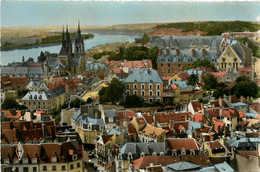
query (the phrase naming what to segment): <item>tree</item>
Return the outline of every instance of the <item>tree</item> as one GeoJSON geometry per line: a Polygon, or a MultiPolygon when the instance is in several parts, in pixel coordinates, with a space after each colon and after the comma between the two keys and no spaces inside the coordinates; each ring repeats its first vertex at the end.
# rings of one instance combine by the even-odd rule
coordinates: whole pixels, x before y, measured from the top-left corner
{"type": "Polygon", "coordinates": [[[223,97],[225,95],[230,95],[231,91],[228,86],[224,83],[223,84],[222,82],[218,84],[216,89],[213,94],[214,97],[218,98],[219,97],[223,97]]]}
{"type": "Polygon", "coordinates": [[[196,86],[196,85],[199,81],[198,75],[195,74],[191,74],[188,80],[187,84],[189,85],[196,86]]]}
{"type": "Polygon", "coordinates": [[[70,107],[73,108],[73,107],[78,108],[82,105],[86,104],[86,102],[77,98],[73,100],[70,102],[70,107]]]}
{"type": "Polygon", "coordinates": [[[17,109],[15,108],[19,105],[18,104],[14,98],[6,98],[2,104],[1,106],[3,110],[4,110],[17,109]]]}
{"type": "Polygon", "coordinates": [[[256,97],[258,93],[258,87],[256,83],[255,82],[247,81],[243,80],[245,81],[241,81],[237,83],[234,87],[234,94],[239,97],[241,96],[248,97],[246,96],[252,97],[256,97]]]}
{"type": "Polygon", "coordinates": [[[126,97],[124,103],[124,107],[127,108],[138,107],[142,107],[143,103],[144,103],[142,99],[140,99],[142,98],[136,95],[129,95],[127,96],[126,97]]]}
{"type": "Polygon", "coordinates": [[[112,102],[114,104],[122,99],[125,87],[124,84],[117,79],[115,78],[112,79],[112,80],[106,88],[104,87],[99,91],[100,101],[101,104],[107,102],[112,102]]]}
{"type": "Polygon", "coordinates": [[[215,89],[217,86],[217,80],[216,79],[213,75],[209,74],[205,74],[207,75],[203,77],[204,84],[203,89],[208,90],[215,89]]]}
{"type": "Polygon", "coordinates": [[[38,56],[38,62],[42,62],[46,61],[47,58],[41,50],[40,56],[38,56]]]}
{"type": "Polygon", "coordinates": [[[152,65],[154,69],[157,69],[157,60],[159,49],[158,47],[152,47],[152,48],[148,50],[148,58],[152,61],[152,65]]]}
{"type": "Polygon", "coordinates": [[[142,60],[146,58],[147,58],[147,53],[144,51],[135,51],[134,54],[134,59],[137,60],[142,60]]]}
{"type": "Polygon", "coordinates": [[[216,71],[216,70],[213,64],[211,64],[211,63],[208,59],[204,58],[206,59],[200,60],[199,59],[194,62],[193,63],[191,66],[185,66],[184,69],[186,70],[195,68],[200,67],[205,67],[210,68],[215,71],[216,71]]]}
{"type": "Polygon", "coordinates": [[[150,40],[149,36],[145,33],[144,33],[142,38],[140,39],[135,39],[135,43],[148,43],[150,40]]]}

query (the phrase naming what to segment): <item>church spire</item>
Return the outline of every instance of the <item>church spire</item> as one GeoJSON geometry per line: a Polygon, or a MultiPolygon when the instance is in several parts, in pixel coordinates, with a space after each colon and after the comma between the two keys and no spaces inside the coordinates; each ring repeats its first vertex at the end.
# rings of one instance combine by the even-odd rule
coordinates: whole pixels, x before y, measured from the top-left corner
{"type": "Polygon", "coordinates": [[[78,19],[78,31],[80,31],[80,21],[78,19]]]}
{"type": "Polygon", "coordinates": [[[63,29],[62,38],[63,42],[65,39],[64,26],[63,24],[63,29]]]}

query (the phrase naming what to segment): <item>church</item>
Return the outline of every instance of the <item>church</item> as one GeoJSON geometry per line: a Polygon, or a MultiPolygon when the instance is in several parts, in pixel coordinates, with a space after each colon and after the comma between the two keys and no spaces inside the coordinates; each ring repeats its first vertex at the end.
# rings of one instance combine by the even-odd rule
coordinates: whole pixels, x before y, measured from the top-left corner
{"type": "Polygon", "coordinates": [[[59,54],[55,57],[51,56],[47,57],[46,61],[44,63],[44,71],[45,75],[50,76],[60,76],[58,77],[65,76],[81,74],[84,72],[85,68],[85,52],[83,39],[81,34],[80,25],[78,22],[78,29],[76,33],[74,49],[74,53],[72,43],[68,29],[68,25],[66,28],[66,34],[63,27],[62,41],[62,45],[59,54]]]}

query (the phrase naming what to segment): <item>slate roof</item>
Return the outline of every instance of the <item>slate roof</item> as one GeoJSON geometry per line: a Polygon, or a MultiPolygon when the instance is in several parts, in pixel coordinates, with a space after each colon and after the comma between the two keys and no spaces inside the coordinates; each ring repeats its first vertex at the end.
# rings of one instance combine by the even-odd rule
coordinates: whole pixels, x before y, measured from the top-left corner
{"type": "Polygon", "coordinates": [[[124,81],[124,83],[163,83],[162,79],[161,78],[157,72],[156,70],[150,69],[132,69],[132,71],[124,81]]]}
{"type": "Polygon", "coordinates": [[[260,138],[241,138],[237,139],[237,137],[232,137],[232,138],[226,141],[231,147],[242,148],[242,147],[246,147],[250,146],[249,147],[253,146],[257,147],[255,146],[260,143],[260,138]]]}
{"type": "Polygon", "coordinates": [[[187,88],[188,87],[187,82],[188,81],[171,81],[171,84],[177,85],[181,88],[187,88]]]}
{"type": "Polygon", "coordinates": [[[188,36],[153,36],[150,41],[150,45],[152,46],[156,46],[160,48],[164,48],[166,47],[173,48],[185,48],[193,46],[208,46],[214,48],[215,48],[220,45],[221,42],[223,38],[222,36],[203,36],[192,35],[188,36]]]}
{"type": "Polygon", "coordinates": [[[117,117],[116,111],[113,109],[107,109],[105,110],[104,111],[104,116],[107,117],[117,117]]]}
{"type": "Polygon", "coordinates": [[[10,75],[12,77],[40,77],[44,75],[44,73],[42,67],[38,67],[22,66],[2,66],[1,69],[1,76],[10,75]]]}
{"type": "Polygon", "coordinates": [[[24,100],[48,100],[56,97],[60,95],[65,93],[65,91],[61,86],[53,90],[47,91],[30,91],[21,99],[24,100]]]}
{"type": "Polygon", "coordinates": [[[106,65],[103,63],[88,63],[90,64],[86,64],[86,69],[87,71],[94,70],[103,69],[107,69],[106,65]]]}
{"type": "Polygon", "coordinates": [[[40,87],[41,83],[41,81],[32,81],[34,80],[30,81],[28,85],[26,86],[29,88],[35,88],[40,87]]]}
{"type": "Polygon", "coordinates": [[[78,67],[80,64],[81,57],[75,57],[71,58],[68,58],[68,67],[78,67]]]}
{"type": "Polygon", "coordinates": [[[207,58],[210,62],[215,63],[216,63],[218,58],[217,51],[218,50],[205,50],[205,54],[204,58],[201,50],[199,50],[195,49],[195,56],[193,57],[191,53],[191,50],[183,49],[185,50],[180,49],[179,52],[179,54],[176,54],[175,50],[169,50],[169,53],[166,57],[166,50],[161,50],[161,54],[157,59],[157,63],[192,63],[196,61],[197,60],[202,60],[205,58],[207,58]]]}
{"type": "Polygon", "coordinates": [[[173,138],[175,139],[168,139],[168,142],[169,150],[182,150],[182,148],[185,148],[185,150],[190,150],[192,149],[198,151],[199,149],[199,147],[195,139],[191,138],[192,139],[188,138],[175,138],[177,139],[173,138]]]}
{"type": "Polygon", "coordinates": [[[167,165],[166,167],[171,170],[178,171],[194,170],[198,169],[202,166],[189,162],[181,161],[183,162],[179,162],[167,165]]]}
{"type": "Polygon", "coordinates": [[[112,135],[116,133],[118,135],[120,135],[126,131],[124,130],[118,130],[114,128],[113,128],[106,134],[108,135],[112,135]]]}

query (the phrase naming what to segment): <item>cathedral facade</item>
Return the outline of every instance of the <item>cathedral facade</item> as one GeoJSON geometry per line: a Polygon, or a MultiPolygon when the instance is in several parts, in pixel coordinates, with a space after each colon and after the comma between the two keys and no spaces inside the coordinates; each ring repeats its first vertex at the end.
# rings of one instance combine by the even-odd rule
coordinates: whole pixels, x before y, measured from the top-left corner
{"type": "Polygon", "coordinates": [[[82,37],[80,28],[80,24],[78,24],[78,29],[76,33],[74,48],[74,52],[72,43],[68,29],[68,25],[66,29],[66,33],[65,33],[63,28],[62,41],[62,45],[59,54],[55,57],[47,57],[46,61],[44,63],[44,71],[47,76],[65,76],[81,74],[84,72],[85,68],[85,53],[83,37],[82,37]]]}

